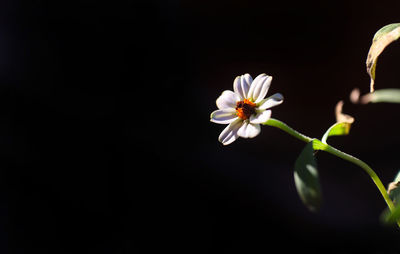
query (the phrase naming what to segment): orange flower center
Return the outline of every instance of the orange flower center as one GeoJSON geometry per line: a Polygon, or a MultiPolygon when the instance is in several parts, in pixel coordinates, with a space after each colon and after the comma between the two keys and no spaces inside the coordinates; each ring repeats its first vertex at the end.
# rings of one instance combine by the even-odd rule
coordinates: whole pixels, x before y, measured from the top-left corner
{"type": "Polygon", "coordinates": [[[236,115],[243,120],[249,119],[251,115],[255,113],[256,104],[251,101],[247,99],[242,100],[244,101],[240,101],[236,103],[236,115]]]}

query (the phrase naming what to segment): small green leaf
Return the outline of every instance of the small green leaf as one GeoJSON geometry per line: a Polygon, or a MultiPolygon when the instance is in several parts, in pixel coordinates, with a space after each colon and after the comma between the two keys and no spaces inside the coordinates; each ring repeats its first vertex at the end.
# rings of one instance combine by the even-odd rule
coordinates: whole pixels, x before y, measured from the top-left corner
{"type": "Polygon", "coordinates": [[[343,107],[344,103],[343,101],[339,101],[336,106],[335,109],[336,123],[329,128],[325,133],[322,138],[321,141],[326,144],[328,137],[333,136],[335,136],[348,135],[350,131],[351,125],[355,120],[354,117],[351,116],[343,113],[343,107]]]}
{"type": "Polygon", "coordinates": [[[314,156],[313,141],[307,144],[297,159],[295,163],[294,176],[295,185],[298,193],[301,199],[308,209],[314,212],[315,211],[319,210],[321,204],[322,198],[317,168],[317,164],[314,156]]]}
{"type": "Polygon", "coordinates": [[[383,102],[390,103],[400,103],[400,89],[396,89],[394,88],[392,89],[383,89],[377,90],[372,93],[367,94],[365,95],[361,98],[361,102],[365,104],[370,102],[373,103],[379,103],[383,102]]]}
{"type": "Polygon", "coordinates": [[[377,61],[379,56],[388,45],[400,37],[400,23],[393,23],[395,24],[390,24],[383,27],[375,33],[367,58],[366,64],[367,68],[367,72],[371,79],[370,88],[370,92],[374,92],[374,87],[375,73],[377,61]]]}
{"type": "Polygon", "coordinates": [[[333,136],[349,135],[351,125],[350,123],[342,122],[341,123],[337,123],[331,126],[325,133],[321,140],[324,143],[326,143],[328,137],[333,136]]]}
{"type": "Polygon", "coordinates": [[[325,151],[327,149],[328,145],[325,143],[323,143],[317,139],[313,139],[312,141],[313,145],[313,149],[316,151],[321,150],[325,151]]]}
{"type": "Polygon", "coordinates": [[[347,135],[349,134],[351,125],[349,123],[345,123],[344,122],[340,123],[336,123],[335,125],[333,125],[329,132],[328,136],[336,136],[347,135]]]}

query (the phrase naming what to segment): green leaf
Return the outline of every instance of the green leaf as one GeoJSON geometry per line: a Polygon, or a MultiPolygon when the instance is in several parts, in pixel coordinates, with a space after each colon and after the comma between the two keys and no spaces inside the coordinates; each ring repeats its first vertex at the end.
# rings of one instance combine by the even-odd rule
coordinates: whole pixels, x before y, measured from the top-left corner
{"type": "Polygon", "coordinates": [[[367,58],[366,64],[367,68],[367,72],[371,79],[370,88],[370,92],[374,92],[374,87],[375,73],[377,61],[379,56],[388,45],[400,37],[400,23],[393,23],[395,24],[390,24],[383,27],[375,33],[367,58]]]}
{"type": "Polygon", "coordinates": [[[333,125],[326,131],[321,140],[324,143],[326,143],[328,137],[333,136],[335,136],[348,135],[350,131],[351,123],[341,122],[342,123],[337,123],[333,125]]]}
{"type": "Polygon", "coordinates": [[[365,104],[370,102],[375,103],[379,103],[383,102],[390,103],[400,103],[400,89],[396,89],[394,88],[392,89],[383,89],[377,90],[372,93],[367,94],[365,95],[361,98],[361,102],[365,104]]]}
{"type": "Polygon", "coordinates": [[[355,120],[354,117],[351,116],[343,113],[343,107],[344,103],[343,101],[339,101],[336,106],[335,109],[336,123],[329,128],[325,133],[321,139],[322,143],[326,144],[328,137],[333,136],[335,136],[348,135],[350,131],[351,125],[355,120]]]}
{"type": "Polygon", "coordinates": [[[313,139],[312,141],[313,145],[313,149],[316,151],[321,150],[325,151],[328,148],[326,147],[330,147],[325,143],[323,143],[317,139],[313,139]]]}
{"type": "Polygon", "coordinates": [[[314,212],[319,210],[322,200],[321,189],[320,187],[316,161],[314,155],[313,140],[307,144],[297,159],[295,163],[294,176],[295,185],[298,193],[302,201],[306,206],[310,210],[314,212]]]}

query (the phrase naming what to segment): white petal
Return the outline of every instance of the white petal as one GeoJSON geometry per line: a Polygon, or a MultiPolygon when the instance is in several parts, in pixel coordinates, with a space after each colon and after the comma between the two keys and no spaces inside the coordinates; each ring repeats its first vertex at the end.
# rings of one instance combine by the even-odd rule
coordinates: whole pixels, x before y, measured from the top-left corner
{"type": "Polygon", "coordinates": [[[248,90],[249,92],[250,85],[252,82],[253,81],[252,78],[249,74],[245,74],[235,78],[233,86],[235,93],[239,95],[241,100],[247,98],[248,90]]]}
{"type": "Polygon", "coordinates": [[[250,123],[257,124],[258,124],[264,123],[269,120],[271,116],[271,110],[264,110],[254,115],[253,114],[250,118],[250,123]]]}
{"type": "Polygon", "coordinates": [[[261,109],[267,109],[278,105],[282,103],[284,98],[283,99],[283,95],[279,93],[277,93],[261,101],[260,102],[258,108],[261,109]]]}
{"type": "Polygon", "coordinates": [[[253,138],[257,136],[261,131],[261,128],[259,124],[254,124],[250,123],[248,127],[247,133],[248,131],[248,136],[249,138],[253,138]]]}
{"type": "Polygon", "coordinates": [[[265,73],[261,73],[263,74],[258,75],[254,80],[250,86],[248,94],[248,98],[252,98],[255,90],[259,85],[259,83],[263,84],[262,83],[266,77],[268,77],[265,73]]]}
{"type": "Polygon", "coordinates": [[[247,98],[249,89],[251,84],[252,84],[253,80],[251,76],[250,75],[250,74],[245,73],[247,74],[245,74],[241,76],[241,80],[242,88],[244,92],[244,98],[247,98]]]}
{"type": "Polygon", "coordinates": [[[261,129],[259,124],[254,124],[247,122],[249,121],[244,121],[243,125],[242,125],[238,131],[238,135],[241,137],[246,138],[252,138],[256,136],[260,133],[261,129]]]}
{"type": "Polygon", "coordinates": [[[260,74],[260,75],[256,77],[256,78],[251,85],[248,95],[248,97],[252,99],[256,103],[260,101],[264,98],[267,93],[270,86],[272,80],[272,76],[269,76],[265,74],[260,74]]]}
{"type": "Polygon", "coordinates": [[[235,93],[234,92],[229,90],[225,90],[221,95],[216,101],[217,107],[220,109],[233,108],[233,110],[236,106],[236,102],[241,100],[240,99],[239,96],[235,93]]]}
{"type": "Polygon", "coordinates": [[[247,138],[247,135],[246,130],[249,123],[247,122],[249,121],[244,121],[241,127],[239,128],[238,133],[238,134],[240,137],[247,138]]]}
{"type": "Polygon", "coordinates": [[[272,80],[272,76],[268,76],[268,77],[264,82],[262,85],[262,86],[258,95],[254,94],[255,95],[254,99],[255,103],[257,103],[261,101],[266,95],[270,87],[272,80]]]}
{"type": "Polygon", "coordinates": [[[218,140],[225,145],[231,144],[233,142],[239,137],[237,133],[239,128],[241,127],[243,122],[241,119],[238,119],[228,125],[221,133],[219,136],[218,140]]]}
{"type": "Polygon", "coordinates": [[[236,113],[235,109],[219,109],[221,110],[217,110],[211,113],[210,117],[210,121],[215,123],[222,124],[228,124],[232,122],[238,118],[236,114],[236,113]]]}

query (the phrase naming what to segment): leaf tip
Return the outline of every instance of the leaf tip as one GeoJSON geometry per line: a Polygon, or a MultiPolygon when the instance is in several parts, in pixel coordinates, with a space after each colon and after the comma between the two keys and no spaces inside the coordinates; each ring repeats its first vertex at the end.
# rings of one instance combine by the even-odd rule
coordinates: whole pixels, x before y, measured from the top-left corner
{"type": "Polygon", "coordinates": [[[354,117],[351,116],[346,114],[342,113],[344,103],[342,99],[341,101],[340,100],[336,105],[335,110],[336,122],[339,123],[344,123],[351,124],[355,121],[354,117]]]}

